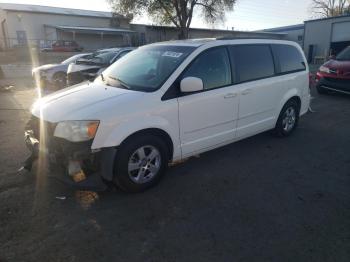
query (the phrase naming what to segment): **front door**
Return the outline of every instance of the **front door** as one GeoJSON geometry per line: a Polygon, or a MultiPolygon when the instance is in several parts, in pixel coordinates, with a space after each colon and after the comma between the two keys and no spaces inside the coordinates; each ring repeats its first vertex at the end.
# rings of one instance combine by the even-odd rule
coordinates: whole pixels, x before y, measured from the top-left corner
{"type": "Polygon", "coordinates": [[[197,77],[203,80],[204,90],[200,92],[185,95],[178,98],[179,108],[180,137],[183,157],[202,152],[233,140],[235,136],[235,130],[238,113],[238,95],[236,91],[236,87],[232,85],[232,78],[230,62],[227,47],[220,47],[207,50],[200,54],[183,74],[182,79],[186,77],[197,77]]]}

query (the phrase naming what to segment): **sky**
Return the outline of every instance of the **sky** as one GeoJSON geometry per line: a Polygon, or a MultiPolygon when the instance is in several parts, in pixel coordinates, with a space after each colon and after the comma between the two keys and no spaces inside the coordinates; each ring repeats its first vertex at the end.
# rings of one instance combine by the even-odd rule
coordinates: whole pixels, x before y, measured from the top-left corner
{"type": "MultiPolygon", "coordinates": [[[[298,24],[303,23],[304,20],[310,19],[310,6],[311,0],[237,0],[234,11],[226,14],[226,18],[224,22],[219,22],[214,25],[209,25],[203,22],[200,18],[200,14],[195,14],[191,27],[204,28],[209,28],[232,29],[246,31],[250,31],[270,28],[298,24]]],[[[102,11],[111,11],[110,7],[105,0],[0,0],[0,2],[12,3],[33,4],[61,7],[93,10],[102,11]]],[[[145,15],[140,17],[136,17],[132,22],[137,23],[153,24],[145,15]]]]}

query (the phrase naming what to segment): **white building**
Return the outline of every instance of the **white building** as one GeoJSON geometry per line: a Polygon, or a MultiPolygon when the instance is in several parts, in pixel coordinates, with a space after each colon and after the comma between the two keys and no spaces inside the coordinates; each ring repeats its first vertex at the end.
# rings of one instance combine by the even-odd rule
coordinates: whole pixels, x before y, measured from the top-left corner
{"type": "MultiPolygon", "coordinates": [[[[121,15],[113,15],[109,12],[92,11],[34,5],[0,3],[0,50],[21,46],[37,46],[41,48],[50,47],[53,42],[59,40],[74,40],[86,50],[90,50],[127,45],[141,45],[155,42],[178,39],[179,30],[172,26],[142,25],[144,24],[131,24],[127,18],[121,15]]],[[[220,37],[243,38],[261,38],[284,39],[289,36],[291,31],[272,31],[250,32],[227,30],[223,30],[196,28],[190,28],[189,33],[189,38],[215,38],[220,37]]]]}
{"type": "Polygon", "coordinates": [[[280,27],[268,29],[263,30],[262,32],[276,33],[281,33],[286,35],[285,38],[287,40],[293,41],[298,43],[302,46],[303,45],[304,35],[304,24],[298,24],[296,25],[295,25],[280,27]]]}
{"type": "Polygon", "coordinates": [[[114,16],[109,12],[90,11],[84,10],[51,7],[34,5],[12,4],[0,3],[0,47],[5,48],[9,48],[28,44],[43,47],[49,46],[54,40],[74,40],[79,44],[86,49],[92,49],[130,44],[131,35],[135,32],[130,30],[129,21],[126,17],[120,15],[114,16]]]}
{"type": "Polygon", "coordinates": [[[328,18],[305,21],[304,50],[309,62],[321,62],[327,59],[329,55],[333,54],[335,55],[337,54],[346,47],[350,45],[350,15],[343,15],[345,16],[340,16],[328,18]]]}
{"type": "Polygon", "coordinates": [[[309,63],[322,63],[327,60],[330,55],[336,55],[349,45],[350,47],[350,13],[349,15],[345,15],[327,18],[317,19],[305,21],[304,24],[269,29],[263,30],[263,32],[278,33],[285,33],[286,35],[285,39],[297,42],[302,46],[307,57],[309,63]]]}

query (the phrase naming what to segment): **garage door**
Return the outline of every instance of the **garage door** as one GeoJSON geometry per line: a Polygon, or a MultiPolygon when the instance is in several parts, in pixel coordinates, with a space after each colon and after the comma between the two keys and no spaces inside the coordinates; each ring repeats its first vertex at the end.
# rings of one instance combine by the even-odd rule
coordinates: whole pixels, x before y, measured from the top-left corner
{"type": "Polygon", "coordinates": [[[333,25],[332,42],[337,42],[350,41],[350,22],[341,22],[339,23],[334,23],[333,25]]]}

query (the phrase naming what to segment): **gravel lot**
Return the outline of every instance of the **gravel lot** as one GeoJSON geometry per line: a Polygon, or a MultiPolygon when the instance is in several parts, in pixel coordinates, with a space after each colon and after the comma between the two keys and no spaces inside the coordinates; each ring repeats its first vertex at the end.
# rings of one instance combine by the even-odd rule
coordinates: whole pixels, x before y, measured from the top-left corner
{"type": "Polygon", "coordinates": [[[350,262],[350,97],[337,95],[321,96],[316,95],[311,106],[316,113],[310,113],[301,120],[299,128],[294,135],[286,139],[280,139],[265,133],[205,154],[170,168],[168,174],[158,186],[142,194],[126,194],[119,191],[99,193],[76,191],[43,174],[18,175],[16,171],[28,153],[23,142],[23,127],[29,116],[28,109],[35,96],[35,90],[20,85],[9,91],[0,91],[0,261],[212,261],[327,261],[350,262]]]}

